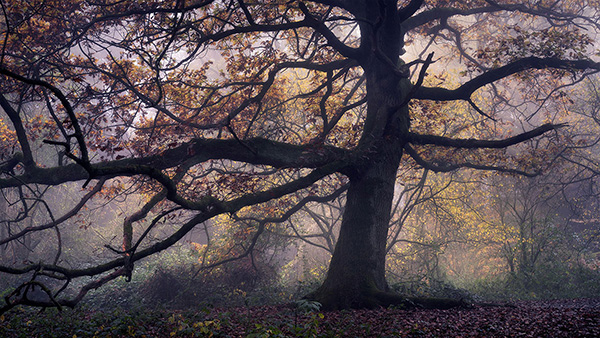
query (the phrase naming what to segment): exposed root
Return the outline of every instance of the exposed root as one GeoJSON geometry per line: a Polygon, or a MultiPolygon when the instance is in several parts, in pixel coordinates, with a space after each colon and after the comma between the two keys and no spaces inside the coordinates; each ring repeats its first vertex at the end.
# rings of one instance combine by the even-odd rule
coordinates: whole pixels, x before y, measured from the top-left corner
{"type": "Polygon", "coordinates": [[[322,290],[318,290],[304,297],[307,299],[316,301],[322,304],[322,310],[327,311],[350,309],[388,307],[392,306],[409,309],[415,308],[436,309],[447,309],[460,307],[465,308],[471,308],[473,305],[462,299],[405,297],[396,293],[373,290],[372,292],[354,293],[346,293],[336,290],[333,292],[325,292],[322,290]]]}

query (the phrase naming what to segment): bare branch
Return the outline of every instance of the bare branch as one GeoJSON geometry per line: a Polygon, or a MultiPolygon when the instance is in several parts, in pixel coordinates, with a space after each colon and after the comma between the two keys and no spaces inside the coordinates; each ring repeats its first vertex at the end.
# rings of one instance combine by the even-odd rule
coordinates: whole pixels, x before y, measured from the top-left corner
{"type": "Polygon", "coordinates": [[[516,135],[512,137],[501,140],[490,140],[468,139],[456,139],[433,135],[422,135],[413,133],[409,133],[408,142],[415,144],[428,144],[447,147],[462,148],[466,148],[470,149],[477,148],[505,148],[528,140],[541,135],[549,131],[564,127],[567,124],[554,124],[548,123],[527,132],[516,135]]]}
{"type": "Polygon", "coordinates": [[[424,2],[424,0],[411,0],[409,4],[402,8],[398,11],[398,17],[401,22],[402,22],[411,17],[420,9],[424,2]]]}
{"type": "Polygon", "coordinates": [[[316,18],[311,14],[306,6],[303,2],[299,2],[299,7],[302,12],[305,16],[304,23],[313,28],[324,36],[332,47],[343,56],[354,59],[359,59],[360,55],[360,50],[355,48],[350,47],[345,44],[337,38],[333,32],[326,26],[324,22],[316,18]]]}
{"type": "Polygon", "coordinates": [[[96,185],[93,189],[89,191],[86,195],[82,197],[78,204],[69,211],[59,218],[49,223],[43,225],[28,227],[6,238],[0,239],[0,245],[5,244],[20,238],[30,232],[39,231],[51,228],[57,225],[62,223],[68,219],[76,215],[85,205],[88,200],[100,191],[105,181],[106,180],[102,179],[96,185]]]}
{"type": "Polygon", "coordinates": [[[434,164],[431,162],[422,158],[411,146],[407,144],[404,149],[415,161],[419,165],[426,169],[430,170],[434,172],[450,172],[455,171],[462,168],[467,168],[486,171],[495,171],[520,175],[529,177],[533,177],[541,174],[537,172],[531,173],[520,170],[489,165],[485,165],[475,164],[466,162],[460,163],[438,165],[440,164],[434,164]]]}
{"type": "Polygon", "coordinates": [[[319,202],[321,203],[333,200],[339,196],[348,189],[348,183],[335,191],[331,194],[324,196],[309,196],[305,197],[299,202],[289,209],[282,215],[278,217],[260,219],[251,217],[236,218],[239,220],[250,220],[258,223],[257,231],[251,239],[249,247],[240,255],[222,260],[206,266],[202,267],[202,269],[209,269],[234,261],[244,258],[251,254],[260,236],[264,232],[266,224],[273,223],[279,223],[287,221],[290,217],[303,208],[307,204],[310,202],[319,202]]]}

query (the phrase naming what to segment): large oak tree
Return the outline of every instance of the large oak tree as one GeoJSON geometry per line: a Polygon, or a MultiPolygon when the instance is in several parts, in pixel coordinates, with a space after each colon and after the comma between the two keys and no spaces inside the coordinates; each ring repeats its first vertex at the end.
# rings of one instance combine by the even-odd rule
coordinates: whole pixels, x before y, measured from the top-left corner
{"type": "Polygon", "coordinates": [[[39,231],[57,237],[57,254],[38,262],[1,263],[0,273],[35,276],[7,298],[5,308],[20,304],[48,306],[75,305],[90,290],[120,276],[130,277],[136,261],[171,247],[201,223],[223,214],[254,221],[256,228],[243,255],[249,253],[267,224],[284,220],[307,203],[331,200],[346,191],[343,221],[325,282],[311,296],[329,309],[385,305],[403,300],[389,292],[385,269],[386,242],[399,166],[414,165],[440,172],[468,168],[535,176],[543,167],[543,161],[560,150],[559,125],[552,122],[561,98],[559,87],[600,69],[590,49],[598,28],[596,3],[584,1],[453,1],[333,0],[311,1],[83,1],[2,1],[2,52],[0,60],[1,156],[0,187],[6,200],[0,242],[5,248],[39,231]],[[98,193],[108,198],[122,190],[125,181],[147,197],[139,210],[130,210],[123,216],[122,247],[107,246],[113,258],[85,268],[73,268],[61,261],[61,231],[98,193]],[[57,291],[46,301],[28,299],[26,290],[38,284],[37,276],[56,278],[66,284],[77,278],[95,276],[70,299],[57,291]],[[68,182],[78,182],[84,191],[79,202],[59,210],[43,198],[55,197],[49,191],[68,182]],[[178,226],[158,239],[147,235],[164,220],[173,220],[177,214],[178,226]],[[538,154],[534,150],[524,157],[515,150],[534,138],[548,146],[538,154]],[[457,69],[450,81],[449,69],[457,69]]]}

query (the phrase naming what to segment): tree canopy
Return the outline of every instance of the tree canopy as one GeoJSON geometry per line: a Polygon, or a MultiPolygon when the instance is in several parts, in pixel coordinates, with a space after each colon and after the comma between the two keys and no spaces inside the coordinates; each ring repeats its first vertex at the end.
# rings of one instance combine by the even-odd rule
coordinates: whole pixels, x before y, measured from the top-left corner
{"type": "Polygon", "coordinates": [[[4,309],[20,304],[43,306],[75,306],[87,292],[123,275],[130,279],[137,261],[171,247],[198,226],[220,215],[228,215],[251,229],[238,239],[243,247],[225,260],[250,254],[267,225],[284,221],[304,206],[346,196],[341,226],[325,283],[308,297],[320,301],[327,308],[370,307],[403,301],[389,290],[385,276],[386,245],[396,184],[407,178],[399,168],[445,172],[466,168],[529,176],[541,174],[563,153],[568,140],[561,131],[567,96],[563,89],[600,69],[593,49],[598,28],[598,3],[591,1],[450,1],[334,0],[312,1],[166,1],[6,0],[2,3],[0,74],[0,186],[1,192],[0,245],[7,249],[40,232],[45,245],[54,247],[52,255],[24,261],[5,251],[0,273],[29,276],[5,301],[4,309]],[[124,202],[119,233],[107,235],[102,262],[79,266],[64,258],[68,249],[62,242],[63,233],[102,224],[102,219],[77,218],[91,205],[117,205],[129,194],[140,196],[135,208],[124,202]],[[44,301],[27,298],[27,291],[37,285],[50,296],[44,301]],[[54,292],[40,281],[42,277],[59,281],[61,286],[54,292]],[[74,294],[63,292],[74,280],[86,279],[74,294]]]}

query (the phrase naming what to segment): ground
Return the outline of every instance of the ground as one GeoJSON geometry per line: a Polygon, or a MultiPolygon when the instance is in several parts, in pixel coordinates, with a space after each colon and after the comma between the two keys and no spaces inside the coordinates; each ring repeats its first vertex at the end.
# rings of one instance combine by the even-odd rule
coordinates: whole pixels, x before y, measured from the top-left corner
{"type": "Polygon", "coordinates": [[[305,312],[286,306],[267,306],[243,308],[217,309],[209,308],[183,311],[138,309],[103,311],[80,309],[74,311],[65,309],[61,313],[46,311],[42,313],[30,311],[14,311],[0,317],[0,337],[312,337],[596,337],[600,336],[600,299],[578,299],[574,300],[524,301],[508,303],[504,306],[480,305],[469,308],[458,308],[443,310],[390,308],[386,309],[321,312],[305,312]]]}

